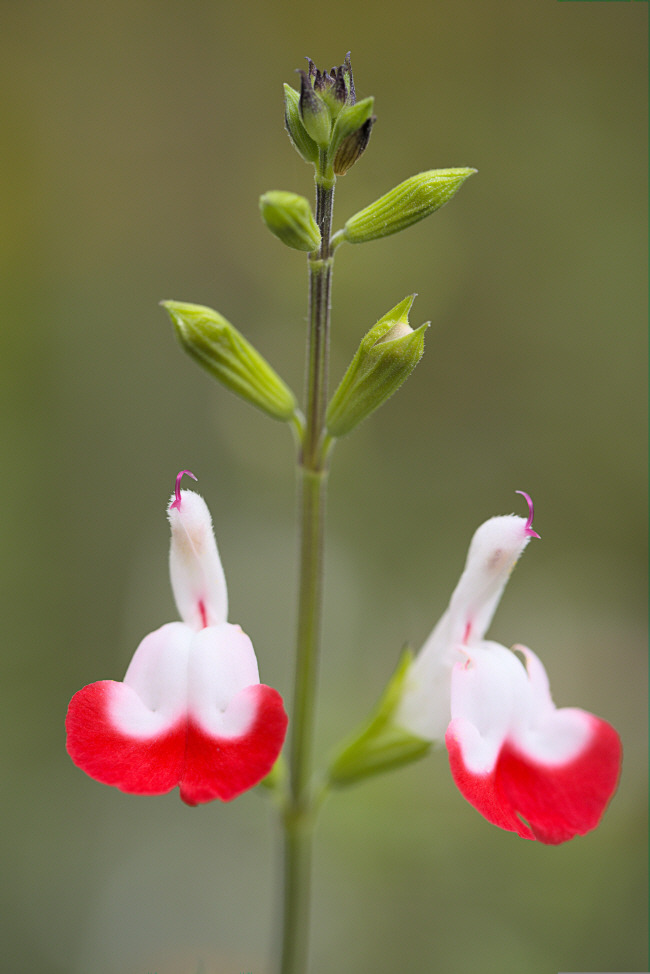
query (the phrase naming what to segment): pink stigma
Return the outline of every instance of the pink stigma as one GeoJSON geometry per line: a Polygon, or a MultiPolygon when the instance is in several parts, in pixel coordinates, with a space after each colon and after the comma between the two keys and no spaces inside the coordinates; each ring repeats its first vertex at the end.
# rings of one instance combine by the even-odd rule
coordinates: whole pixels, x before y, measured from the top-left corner
{"type": "Polygon", "coordinates": [[[532,529],[532,525],[534,514],[534,507],[530,495],[523,491],[517,490],[515,492],[523,496],[526,500],[529,510],[529,515],[525,527],[525,532],[528,537],[534,537],[540,539],[540,535],[532,529]]]}
{"type": "Polygon", "coordinates": [[[176,509],[180,511],[181,504],[180,483],[183,475],[188,475],[195,481],[197,480],[196,476],[189,470],[182,470],[177,475],[175,487],[175,499],[170,506],[170,509],[176,509]]]}

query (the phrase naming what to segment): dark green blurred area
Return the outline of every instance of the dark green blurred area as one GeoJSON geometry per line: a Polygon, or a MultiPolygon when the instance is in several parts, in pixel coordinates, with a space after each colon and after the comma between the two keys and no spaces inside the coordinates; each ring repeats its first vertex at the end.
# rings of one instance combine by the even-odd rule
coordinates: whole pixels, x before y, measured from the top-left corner
{"type": "Polygon", "coordinates": [[[3,668],[3,965],[14,974],[265,974],[276,890],[277,835],[270,810],[257,792],[228,805],[186,809],[175,794],[155,799],[128,797],[85,778],[65,754],[63,720],[69,697],[86,682],[121,677],[141,636],[175,616],[168,580],[165,505],[178,469],[192,468],[212,510],[230,590],[231,615],[254,639],[263,680],[290,696],[296,585],[293,451],[289,432],[221,391],[181,353],[159,301],[168,298],[213,305],[247,335],[297,391],[302,387],[306,277],[303,255],[285,250],[259,220],[257,198],[269,188],[311,194],[311,174],[283,133],[282,87],[307,55],[328,68],[351,50],[358,96],[375,95],[378,120],[366,155],[337,188],[336,224],[419,169],[472,166],[479,170],[449,206],[400,236],[339,251],[334,285],[331,381],[337,382],[364,331],[408,293],[418,291],[410,323],[432,320],[423,361],[401,393],[336,450],[330,483],[325,632],[319,736],[321,758],[372,706],[407,639],[418,648],[447,603],[474,528],[493,513],[524,512],[516,488],[533,494],[538,533],[511,582],[490,634],[504,643],[525,642],[544,658],[558,705],[580,705],[614,722],[624,740],[625,760],[620,790],[597,832],[556,849],[526,842],[489,825],[456,793],[444,753],[333,798],[324,808],[317,843],[314,897],[313,973],[645,971],[647,902],[646,427],[647,4],[534,0],[299,4],[4,0],[0,7],[3,186],[1,379],[3,668]]]}

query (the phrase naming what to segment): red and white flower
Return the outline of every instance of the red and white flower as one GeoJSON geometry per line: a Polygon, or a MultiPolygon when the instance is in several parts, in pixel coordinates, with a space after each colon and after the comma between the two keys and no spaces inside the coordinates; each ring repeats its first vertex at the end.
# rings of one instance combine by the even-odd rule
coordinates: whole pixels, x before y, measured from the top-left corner
{"type": "Polygon", "coordinates": [[[490,519],[477,530],[471,542],[465,568],[448,607],[411,667],[395,722],[422,738],[446,742],[453,778],[464,797],[492,823],[527,838],[555,845],[596,827],[617,785],[621,761],[621,743],[615,730],[608,723],[581,709],[554,707],[544,666],[533,652],[519,645],[513,651],[484,639],[510,573],[531,537],[539,537],[532,528],[533,506],[527,494],[529,519],[512,515],[490,519]]]}
{"type": "Polygon", "coordinates": [[[251,641],[239,626],[227,623],[227,590],[207,505],[197,493],[178,488],[184,471],[180,473],[167,510],[171,528],[170,575],[175,599],[182,621],[167,624],[146,636],[139,645],[122,682],[104,680],[85,687],[73,696],[66,718],[67,748],[74,763],[96,780],[132,794],[164,794],[179,785],[181,799],[191,806],[218,798],[227,802],[255,785],[268,774],[280,753],[286,732],[287,718],[279,692],[260,683],[257,662],[251,641]]]}

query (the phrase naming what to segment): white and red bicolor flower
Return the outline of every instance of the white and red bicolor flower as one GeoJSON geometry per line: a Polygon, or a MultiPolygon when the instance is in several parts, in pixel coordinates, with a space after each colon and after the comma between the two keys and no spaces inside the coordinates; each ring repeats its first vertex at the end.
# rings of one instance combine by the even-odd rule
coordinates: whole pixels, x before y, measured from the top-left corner
{"type": "Polygon", "coordinates": [[[528,520],[512,515],[492,518],[479,527],[472,540],[464,570],[447,609],[411,667],[394,721],[421,738],[446,743],[453,777],[463,796],[491,823],[525,837],[554,845],[585,833],[597,825],[617,785],[621,760],[621,743],[613,726],[585,711],[574,708],[556,708],[551,697],[546,671],[534,652],[520,645],[514,651],[484,639],[511,570],[531,538],[540,536],[532,529],[533,505],[528,495],[520,491],[529,503],[528,520]]]}
{"type": "Polygon", "coordinates": [[[227,623],[227,589],[206,503],[195,491],[180,491],[180,480],[184,472],[196,479],[188,470],[180,473],[167,511],[171,527],[170,574],[176,604],[183,621],[166,624],[143,638],[121,683],[107,679],[87,686],[74,695],[66,715],[67,749],[74,763],[96,780],[132,794],[155,795],[180,787],[180,797],[191,806],[218,798],[227,802],[255,785],[269,773],[283,745],[288,720],[278,691],[260,683],[257,662],[251,641],[239,626],[227,623]]]}

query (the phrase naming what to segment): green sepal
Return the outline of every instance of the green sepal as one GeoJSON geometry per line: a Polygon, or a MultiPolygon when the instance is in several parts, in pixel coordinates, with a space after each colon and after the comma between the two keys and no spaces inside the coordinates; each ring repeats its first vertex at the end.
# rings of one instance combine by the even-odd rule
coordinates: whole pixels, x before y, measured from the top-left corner
{"type": "Polygon", "coordinates": [[[413,651],[405,646],[398,664],[377,705],[367,722],[344,743],[334,757],[329,767],[329,783],[334,787],[345,787],[366,777],[408,764],[425,756],[431,748],[432,742],[421,738],[400,727],[393,722],[393,717],[401,699],[405,680],[413,660],[413,651]]]}
{"type": "Polygon", "coordinates": [[[416,295],[410,295],[378,321],[362,340],[349,366],[329,404],[326,415],[326,424],[329,435],[337,438],[346,435],[397,391],[413,370],[422,356],[424,349],[424,332],[429,325],[428,321],[414,331],[408,324],[408,314],[416,295]]]}
{"type": "Polygon", "coordinates": [[[294,394],[255,348],[219,313],[205,306],[164,300],[161,305],[168,311],[182,346],[194,359],[231,391],[275,419],[287,422],[293,420],[297,407],[294,394]]]}
{"type": "Polygon", "coordinates": [[[320,246],[321,233],[314,219],[310,205],[307,199],[291,192],[283,191],[269,191],[260,197],[259,203],[261,216],[268,229],[286,245],[294,249],[312,252],[320,246]]]}
{"type": "Polygon", "coordinates": [[[279,795],[286,789],[286,785],[288,778],[288,771],[286,761],[283,754],[281,753],[268,774],[259,782],[261,786],[279,795]]]}
{"type": "Polygon", "coordinates": [[[351,217],[346,223],[341,233],[342,238],[352,243],[362,243],[398,232],[421,220],[441,207],[452,198],[467,178],[477,170],[469,168],[432,170],[414,175],[368,206],[351,217]]]}
{"type": "Polygon", "coordinates": [[[285,125],[290,138],[297,151],[306,162],[316,164],[319,158],[319,150],[318,146],[307,132],[302,121],[299,108],[300,96],[298,92],[285,82],[284,86],[285,102],[285,125]]]}
{"type": "Polygon", "coordinates": [[[334,172],[339,175],[345,174],[357,160],[366,148],[374,120],[372,113],[375,98],[369,97],[353,105],[347,105],[341,109],[333,128],[328,152],[333,166],[334,172]]]}

